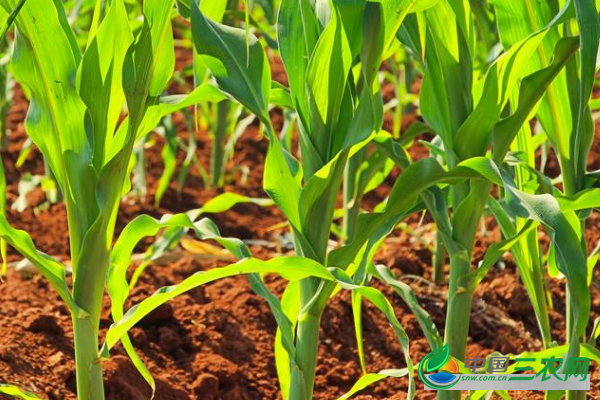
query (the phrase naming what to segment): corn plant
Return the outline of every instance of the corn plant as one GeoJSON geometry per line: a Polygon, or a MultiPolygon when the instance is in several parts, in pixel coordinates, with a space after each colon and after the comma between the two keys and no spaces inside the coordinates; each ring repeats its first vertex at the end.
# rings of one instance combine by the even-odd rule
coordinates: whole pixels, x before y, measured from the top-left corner
{"type": "MultiPolygon", "coordinates": [[[[593,138],[593,124],[588,104],[594,80],[599,31],[594,4],[587,2],[574,2],[574,8],[578,20],[581,40],[580,60],[573,60],[548,89],[548,93],[540,104],[537,117],[558,158],[562,174],[562,192],[567,196],[581,195],[582,191],[587,189],[586,178],[587,158],[593,138]]],[[[498,26],[503,45],[507,46],[545,25],[549,23],[557,12],[557,4],[533,3],[515,4],[499,1],[493,1],[498,19],[498,26]]],[[[570,354],[576,354],[580,342],[585,340],[584,333],[589,313],[588,298],[581,298],[579,293],[588,290],[581,286],[575,286],[568,284],[567,289],[567,340],[574,349],[570,354]]],[[[548,65],[550,50],[555,43],[573,30],[572,26],[566,25],[561,28],[553,28],[526,67],[530,70],[548,65]]],[[[541,325],[544,338],[549,339],[549,329],[544,314],[544,298],[539,281],[539,265],[533,264],[534,268],[529,268],[535,273],[536,295],[531,295],[541,325]]],[[[582,253],[587,256],[587,244],[584,233],[586,220],[590,214],[588,210],[575,213],[566,213],[572,222],[579,239],[582,253]]],[[[531,262],[539,260],[539,250],[535,241],[530,238],[529,243],[523,243],[525,255],[531,257],[531,262]]],[[[524,131],[518,147],[531,157],[532,138],[524,131]]],[[[550,270],[557,277],[556,256],[552,253],[550,259],[550,270]]],[[[576,266],[588,277],[588,286],[592,270],[588,271],[585,265],[576,266]]],[[[568,398],[585,398],[585,393],[568,393],[568,398]]],[[[520,170],[521,181],[526,183],[528,171],[520,170]]],[[[547,190],[555,196],[562,193],[550,186],[547,190]]]]}
{"type": "MultiPolygon", "coordinates": [[[[2,215],[0,219],[0,236],[32,262],[55,289],[71,311],[74,334],[78,398],[98,400],[104,399],[101,364],[99,359],[98,330],[117,212],[121,197],[128,187],[128,167],[136,137],[148,120],[148,110],[158,103],[159,96],[170,79],[174,65],[174,60],[170,20],[174,2],[144,1],[144,22],[136,37],[132,33],[123,1],[113,0],[91,28],[88,46],[81,54],[61,3],[48,0],[30,0],[22,9],[16,21],[16,42],[12,60],[15,77],[31,92],[31,102],[26,124],[27,133],[42,153],[62,191],[67,210],[72,264],[72,287],[67,283],[64,266],[49,256],[37,251],[27,233],[13,229],[2,215]],[[117,126],[125,102],[129,117],[117,131],[117,126]]],[[[12,0],[3,0],[0,4],[8,12],[18,3],[12,0]]]]}
{"type": "MultiPolygon", "coordinates": [[[[512,11],[499,15],[500,33],[512,38],[506,52],[492,64],[481,81],[475,85],[474,58],[476,50],[472,13],[468,4],[444,1],[409,23],[405,38],[416,54],[423,54],[424,79],[421,95],[421,108],[424,117],[441,138],[446,162],[451,169],[468,164],[476,157],[483,157],[491,146],[493,163],[502,164],[513,141],[546,91],[550,92],[564,80],[564,71],[574,70],[575,60],[572,56],[578,41],[567,37],[561,39],[556,34],[570,24],[575,6],[569,2],[561,9],[555,8],[546,21],[516,38],[515,20],[520,20],[512,11]],[[545,63],[530,65],[543,50],[546,54],[545,63]],[[510,20],[513,25],[505,31],[501,27],[510,20]],[[508,105],[510,114],[507,118],[503,113],[508,105]]],[[[444,233],[444,244],[450,256],[450,280],[445,339],[453,356],[463,360],[465,355],[472,291],[479,279],[471,280],[471,257],[475,236],[493,183],[500,184],[506,193],[506,206],[523,219],[516,221],[517,226],[511,228],[512,233],[528,231],[529,239],[523,238],[516,252],[529,251],[530,263],[519,262],[530,295],[533,299],[542,330],[547,329],[547,320],[541,314],[546,310],[539,263],[530,264],[537,254],[522,245],[526,242],[536,241],[527,227],[534,219],[544,224],[554,240],[555,264],[566,275],[572,293],[569,309],[576,317],[570,317],[568,355],[579,354],[578,337],[583,333],[589,314],[589,292],[580,289],[584,285],[587,268],[580,235],[569,224],[573,215],[561,211],[555,199],[546,195],[531,195],[515,190],[508,172],[501,172],[495,181],[478,180],[453,185],[450,189],[453,214],[443,225],[436,221],[444,233]]],[[[590,73],[590,57],[582,58],[590,49],[590,35],[597,38],[594,26],[582,16],[581,4],[576,4],[578,21],[582,29],[580,37],[582,60],[582,83],[590,73]]],[[[578,116],[573,118],[573,126],[583,130],[587,125],[585,100],[572,108],[578,116]]],[[[571,160],[578,159],[575,155],[586,147],[588,134],[582,133],[573,143],[571,160]]],[[[572,89],[576,99],[589,98],[587,85],[576,83],[572,89]]],[[[508,9],[522,7],[506,2],[494,1],[508,9]]],[[[460,393],[444,392],[440,396],[458,398],[460,393]]],[[[507,234],[508,219],[504,219],[501,224],[507,234]]],[[[570,167],[576,171],[582,168],[571,162],[570,167]]],[[[546,95],[541,105],[551,97],[546,95]]]]}

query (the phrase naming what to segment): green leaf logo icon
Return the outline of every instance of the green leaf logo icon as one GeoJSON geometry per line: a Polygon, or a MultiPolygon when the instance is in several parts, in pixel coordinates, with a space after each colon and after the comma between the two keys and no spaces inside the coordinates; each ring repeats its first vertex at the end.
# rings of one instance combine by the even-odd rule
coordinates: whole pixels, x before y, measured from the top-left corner
{"type": "Polygon", "coordinates": [[[450,355],[448,343],[444,345],[444,346],[432,353],[430,357],[427,360],[425,367],[426,372],[432,372],[440,368],[445,365],[450,355]]]}

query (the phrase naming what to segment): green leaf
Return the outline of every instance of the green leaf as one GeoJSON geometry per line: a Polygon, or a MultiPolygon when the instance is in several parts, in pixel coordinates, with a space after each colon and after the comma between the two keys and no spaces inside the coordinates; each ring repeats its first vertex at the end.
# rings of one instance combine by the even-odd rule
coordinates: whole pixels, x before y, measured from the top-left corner
{"type": "MultiPolygon", "coordinates": [[[[275,338],[275,358],[278,380],[283,398],[287,400],[289,397],[292,376],[292,372],[290,367],[291,361],[289,353],[284,347],[283,342],[285,334],[279,326],[275,338]]],[[[281,308],[291,323],[294,330],[297,324],[297,320],[301,307],[299,300],[300,296],[300,282],[290,282],[283,293],[281,300],[281,308]]]]}
{"type": "MultiPolygon", "coordinates": [[[[519,241],[511,248],[511,252],[516,262],[519,274],[527,291],[529,298],[531,302],[545,343],[549,343],[552,337],[546,295],[546,291],[541,262],[541,257],[539,248],[530,245],[530,241],[534,241],[537,245],[537,230],[532,230],[525,239],[519,241]]],[[[504,238],[508,239],[513,237],[518,236],[516,224],[498,201],[490,197],[488,201],[488,206],[496,219],[501,229],[504,238]]],[[[483,278],[484,273],[478,273],[479,277],[483,278]]]]}
{"type": "Polygon", "coordinates": [[[123,84],[129,112],[130,126],[130,132],[127,140],[128,146],[131,146],[148,107],[156,97],[160,96],[171,78],[175,65],[175,59],[173,39],[173,32],[171,24],[171,15],[176,0],[148,0],[143,3],[144,22],[140,33],[134,45],[130,47],[125,60],[123,75],[123,84]]]}
{"type": "Polygon", "coordinates": [[[420,99],[421,111],[424,118],[436,133],[443,139],[446,149],[452,149],[455,134],[473,109],[472,92],[472,83],[473,55],[470,51],[468,42],[450,5],[444,0],[425,12],[426,21],[414,20],[412,33],[422,36],[417,43],[422,47],[424,42],[424,74],[420,99]]]}
{"type": "MultiPolygon", "coordinates": [[[[173,227],[167,229],[146,252],[144,259],[141,263],[135,270],[129,284],[130,288],[135,286],[140,276],[150,263],[161,257],[167,252],[175,247],[181,239],[189,230],[189,228],[181,227],[173,227]]],[[[265,199],[251,198],[233,193],[223,193],[209,200],[202,208],[189,211],[187,214],[192,221],[196,221],[201,215],[211,213],[221,213],[226,211],[239,204],[250,203],[265,207],[273,204],[271,200],[265,199]]]]}
{"type": "Polygon", "coordinates": [[[122,0],[116,0],[111,5],[106,16],[85,52],[79,71],[79,91],[82,99],[88,109],[93,134],[91,142],[94,166],[99,172],[104,163],[106,149],[108,149],[121,114],[125,97],[123,89],[122,72],[126,54],[133,41],[133,35],[130,28],[126,9],[122,0]]]}
{"type": "Polygon", "coordinates": [[[363,298],[367,300],[379,310],[386,318],[392,327],[403,352],[404,358],[408,372],[409,380],[407,397],[411,399],[414,395],[415,385],[413,375],[413,364],[410,356],[409,339],[405,331],[397,319],[392,305],[380,291],[372,287],[356,285],[348,275],[341,269],[329,268],[329,270],[337,282],[343,289],[352,291],[360,294],[363,298]]]}
{"type": "Polygon", "coordinates": [[[385,28],[382,4],[375,2],[367,2],[365,8],[362,28],[363,32],[360,55],[363,73],[368,86],[371,86],[375,80],[380,69],[384,50],[384,42],[385,28]]]}
{"type": "Polygon", "coordinates": [[[204,16],[195,3],[191,9],[192,31],[196,50],[201,56],[202,61],[210,70],[215,77],[221,89],[233,97],[261,119],[263,123],[269,125],[268,104],[271,81],[271,77],[269,65],[261,45],[257,38],[251,34],[247,48],[246,43],[246,31],[217,23],[204,16]]]}
{"type": "Polygon", "coordinates": [[[492,135],[493,130],[496,123],[515,88],[526,72],[523,67],[535,53],[545,36],[546,30],[529,37],[515,45],[503,55],[491,66],[486,75],[479,101],[473,112],[459,129],[455,146],[455,151],[461,159],[484,155],[492,135]]]}
{"type": "MultiPolygon", "coordinates": [[[[107,286],[111,301],[111,312],[114,320],[118,320],[123,317],[123,310],[130,288],[126,278],[126,273],[131,262],[131,255],[134,249],[143,237],[155,236],[159,230],[167,228],[181,228],[194,229],[201,239],[214,239],[228,248],[238,257],[243,258],[250,255],[249,250],[238,240],[222,238],[214,226],[206,219],[194,224],[187,214],[172,215],[166,215],[160,220],[144,215],[138,217],[128,224],[115,244],[111,256],[111,266],[109,270],[107,286]]],[[[134,349],[127,334],[123,333],[121,340],[126,351],[141,374],[154,392],[156,388],[152,375],[134,349]]]]}
{"type": "MultiPolygon", "coordinates": [[[[529,233],[535,230],[539,225],[533,221],[528,221],[522,229],[517,233],[497,243],[492,244],[487,250],[484,257],[477,270],[473,271],[470,273],[472,281],[468,284],[473,292],[485,277],[491,268],[506,252],[511,250],[519,241],[529,233]]],[[[521,274],[526,277],[529,275],[525,270],[521,274]]],[[[527,277],[522,279],[526,281],[527,277]]],[[[533,301],[536,298],[532,298],[533,301]]]]}
{"type": "Polygon", "coordinates": [[[502,120],[495,125],[493,132],[493,148],[495,160],[503,160],[520,128],[526,122],[535,106],[546,93],[548,88],[552,82],[561,71],[579,46],[575,38],[565,38],[558,41],[554,50],[554,57],[551,65],[530,75],[523,79],[519,92],[519,102],[511,116],[502,120]]]}
{"type": "Polygon", "coordinates": [[[64,266],[53,258],[37,250],[30,236],[24,231],[15,229],[10,226],[4,215],[0,214],[0,236],[5,240],[14,248],[31,262],[38,270],[49,282],[69,308],[74,315],[84,316],[86,311],[80,309],[75,303],[68,287],[65,275],[66,271],[64,266]]]}
{"type": "MultiPolygon", "coordinates": [[[[366,7],[371,3],[376,8],[381,8],[380,3],[372,3],[362,0],[333,0],[332,4],[339,15],[341,21],[344,29],[345,35],[349,42],[351,58],[354,60],[359,54],[365,40],[367,40],[367,36],[363,34],[363,22],[366,18],[365,11],[366,7]]],[[[371,15],[370,21],[375,28],[379,26],[383,27],[383,22],[373,18],[373,15],[371,15]]],[[[372,48],[383,47],[383,32],[380,40],[372,48]]]]}
{"type": "Polygon", "coordinates": [[[4,24],[0,30],[0,43],[2,43],[8,31],[9,30],[20,11],[27,0],[20,0],[19,2],[10,13],[6,18],[6,20],[4,24]]]}
{"type": "Polygon", "coordinates": [[[308,0],[283,0],[280,7],[278,21],[278,40],[281,57],[285,66],[295,107],[304,126],[310,126],[308,94],[306,90],[306,75],[308,68],[308,63],[316,45],[319,35],[318,21],[308,0]]]}
{"type": "Polygon", "coordinates": [[[391,46],[396,34],[407,15],[411,12],[420,12],[432,7],[439,3],[439,0],[391,0],[387,1],[382,1],[385,26],[385,33],[384,50],[386,51],[391,46]]]}
{"type": "Polygon", "coordinates": [[[191,93],[184,95],[173,95],[163,96],[159,98],[158,103],[150,106],[147,111],[143,121],[137,133],[137,139],[147,135],[156,127],[162,118],[169,115],[200,103],[218,103],[226,99],[225,95],[216,87],[210,83],[203,83],[195,88],[191,93]]]}
{"type": "Polygon", "coordinates": [[[594,346],[595,342],[600,336],[600,317],[594,320],[594,322],[589,341],[588,342],[589,345],[594,346]]]}
{"type": "Polygon", "coordinates": [[[112,348],[122,336],[144,317],[161,305],[183,293],[210,282],[227,277],[241,274],[264,273],[277,273],[285,279],[296,281],[311,276],[327,280],[333,280],[331,273],[319,264],[309,259],[297,257],[278,257],[265,262],[254,258],[248,258],[239,262],[225,267],[215,268],[205,272],[199,272],[186,279],[178,285],[161,288],[151,296],[134,306],[120,319],[112,325],[106,335],[105,350],[112,348]]]}
{"type": "Polygon", "coordinates": [[[309,178],[301,192],[297,205],[299,213],[301,231],[303,235],[312,246],[311,246],[318,260],[324,260],[326,257],[328,241],[330,233],[327,229],[323,229],[323,226],[330,226],[333,220],[334,213],[339,190],[341,185],[347,156],[347,152],[344,152],[322,168],[309,178]],[[316,224],[315,221],[321,221],[316,224]]]}
{"type": "MultiPolygon", "coordinates": [[[[394,315],[394,309],[384,296],[376,289],[353,284],[349,276],[339,269],[327,269],[310,259],[297,257],[278,257],[265,262],[254,258],[247,258],[235,264],[202,272],[198,272],[177,285],[162,288],[152,295],[130,309],[125,315],[109,328],[102,353],[106,357],[108,352],[120,338],[126,335],[127,331],[145,316],[161,305],[177,296],[195,288],[218,279],[241,274],[256,274],[275,273],[290,281],[297,281],[311,277],[338,283],[345,289],[356,291],[375,305],[385,316],[392,326],[403,350],[408,371],[412,371],[412,362],[409,355],[408,336],[394,315]]],[[[279,305],[278,319],[279,323],[286,320],[286,316],[279,305]]],[[[409,396],[412,396],[414,389],[414,381],[410,375],[409,396]]],[[[294,370],[295,364],[292,363],[292,385],[297,374],[294,370]]],[[[286,332],[291,329],[290,321],[288,320],[286,332]]]]}
{"type": "MultiPolygon", "coordinates": [[[[595,81],[596,63],[599,46],[599,41],[600,31],[598,19],[598,13],[595,1],[591,0],[573,0],[575,6],[580,38],[580,84],[578,96],[578,109],[575,128],[575,147],[574,151],[576,163],[586,163],[587,157],[582,158],[582,154],[587,155],[589,148],[582,149],[582,143],[584,140],[586,125],[585,117],[589,117],[589,112],[588,103],[592,94],[593,85],[595,81]]],[[[591,140],[586,138],[585,141],[587,143],[591,140]]]]}
{"type": "Polygon", "coordinates": [[[346,85],[352,62],[351,53],[347,37],[346,37],[339,12],[334,10],[331,20],[320,37],[309,63],[306,78],[306,84],[309,92],[310,116],[310,139],[321,159],[313,160],[314,156],[303,152],[306,156],[303,162],[308,177],[323,166],[318,163],[330,161],[334,155],[332,147],[333,141],[336,134],[336,128],[342,107],[342,103],[345,99],[346,85]]]}
{"type": "Polygon", "coordinates": [[[362,372],[365,374],[367,373],[365,356],[364,349],[363,333],[362,314],[362,296],[358,293],[352,291],[352,306],[354,327],[357,344],[357,351],[362,372]]]}
{"type": "Polygon", "coordinates": [[[375,383],[387,378],[398,378],[403,377],[409,374],[408,369],[401,369],[399,370],[383,370],[376,373],[368,373],[362,376],[352,387],[349,391],[342,396],[336,400],[346,400],[356,394],[360,391],[375,383]]]}
{"type": "MultiPolygon", "coordinates": [[[[75,85],[77,63],[80,57],[79,50],[71,46],[72,31],[63,24],[64,10],[61,3],[50,0],[30,0],[24,5],[15,21],[17,30],[12,65],[16,78],[30,94],[30,105],[25,125],[26,132],[43,154],[57,180],[66,201],[70,220],[89,221],[92,217],[86,208],[74,206],[80,202],[89,202],[89,189],[94,187],[93,181],[88,181],[89,188],[83,188],[70,172],[66,154],[70,154],[69,159],[81,167],[91,162],[84,120],[86,110],[75,85]]],[[[72,224],[71,243],[75,256],[85,231],[72,224]]],[[[10,12],[14,7],[17,1],[9,0],[2,0],[0,5],[10,12]]]]}
{"type": "Polygon", "coordinates": [[[0,393],[14,397],[23,400],[41,400],[35,394],[21,390],[18,386],[0,383],[0,393]]]}
{"type": "Polygon", "coordinates": [[[421,307],[415,294],[411,288],[406,284],[398,280],[394,275],[390,269],[383,265],[375,265],[374,276],[381,280],[391,287],[402,299],[414,315],[430,346],[434,350],[439,349],[442,345],[443,341],[429,313],[421,307]]]}
{"type": "Polygon", "coordinates": [[[265,169],[263,183],[265,192],[269,195],[285,215],[287,219],[296,230],[300,231],[301,223],[299,208],[299,202],[301,191],[302,171],[300,166],[294,158],[282,148],[278,140],[274,139],[269,142],[269,146],[265,163],[265,169]]]}

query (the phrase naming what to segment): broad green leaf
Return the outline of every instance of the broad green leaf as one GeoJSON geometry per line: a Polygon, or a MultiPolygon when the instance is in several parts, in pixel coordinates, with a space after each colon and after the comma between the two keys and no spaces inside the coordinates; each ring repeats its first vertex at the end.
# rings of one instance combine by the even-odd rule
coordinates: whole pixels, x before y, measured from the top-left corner
{"type": "MultiPolygon", "coordinates": [[[[211,1],[200,1],[200,10],[204,15],[213,20],[218,22],[222,22],[225,13],[227,8],[228,0],[215,0],[211,1]]],[[[193,0],[189,1],[193,3],[193,0]]]]}
{"type": "MultiPolygon", "coordinates": [[[[380,3],[370,3],[363,0],[333,0],[333,7],[337,10],[345,32],[345,35],[349,42],[351,57],[354,60],[359,54],[364,41],[368,39],[363,33],[363,21],[367,18],[365,14],[365,10],[368,4],[373,4],[380,9],[380,3]]],[[[383,22],[376,19],[370,18],[371,25],[383,27],[383,22]]],[[[374,48],[383,47],[383,33],[380,41],[375,44],[374,48]]]]}
{"type": "Polygon", "coordinates": [[[600,189],[594,188],[592,189],[587,189],[580,192],[574,196],[566,196],[560,195],[556,197],[561,209],[563,212],[576,211],[595,208],[600,208],[600,189]]]}
{"type": "Polygon", "coordinates": [[[210,70],[215,77],[221,89],[233,97],[261,119],[261,121],[269,125],[268,104],[271,81],[270,68],[262,47],[257,38],[251,35],[247,47],[246,42],[246,31],[217,23],[209,19],[200,12],[197,3],[191,9],[192,30],[196,50],[201,56],[202,61],[210,70]]]}
{"type": "MultiPolygon", "coordinates": [[[[80,57],[79,50],[73,48],[70,39],[73,33],[62,23],[64,14],[62,3],[49,0],[30,0],[24,5],[15,21],[17,30],[12,65],[16,78],[30,94],[30,105],[25,125],[26,132],[43,154],[55,176],[65,197],[70,221],[88,221],[93,218],[84,207],[75,207],[76,203],[89,201],[89,187],[93,188],[93,180],[88,180],[88,189],[81,186],[67,164],[67,152],[71,162],[85,170],[85,165],[91,162],[84,122],[85,106],[78,94],[75,82],[78,61],[80,57]]],[[[73,225],[71,229],[71,243],[75,256],[85,231],[73,225]]],[[[18,2],[11,0],[1,0],[0,5],[10,12],[18,2]]]]}
{"type": "Polygon", "coordinates": [[[360,172],[357,177],[357,191],[362,195],[370,192],[380,187],[391,172],[395,163],[386,156],[382,151],[375,151],[364,161],[360,168],[360,172]]]}
{"type": "Polygon", "coordinates": [[[383,123],[383,101],[380,93],[373,93],[367,86],[362,92],[358,100],[359,104],[352,118],[347,120],[348,126],[339,128],[333,139],[333,144],[332,153],[337,154],[370,138],[372,134],[378,132],[383,123]]]}
{"type": "MultiPolygon", "coordinates": [[[[218,22],[222,22],[227,6],[229,0],[214,0],[210,1],[202,1],[200,4],[200,8],[201,12],[211,19],[218,22]]],[[[184,18],[189,19],[191,15],[191,6],[195,2],[192,0],[177,0],[177,7],[180,13],[184,18]]]]}
{"type": "Polygon", "coordinates": [[[530,75],[523,79],[519,92],[519,102],[511,116],[502,120],[495,125],[493,132],[493,150],[495,159],[499,161],[503,159],[522,125],[526,122],[535,106],[540,100],[554,80],[559,74],[576,50],[578,45],[577,40],[573,38],[565,38],[557,42],[554,51],[554,56],[551,65],[530,75]]]}
{"type": "Polygon", "coordinates": [[[306,84],[309,92],[310,116],[310,140],[317,151],[320,158],[314,159],[312,154],[303,153],[304,158],[303,162],[307,178],[322,167],[321,163],[330,161],[334,156],[332,148],[336,133],[336,129],[345,98],[347,87],[347,83],[352,61],[350,47],[344,30],[339,12],[334,10],[331,20],[320,37],[309,63],[306,78],[306,84]]]}
{"type": "Polygon", "coordinates": [[[366,2],[362,24],[363,36],[360,52],[360,56],[362,65],[362,73],[365,78],[366,86],[371,86],[375,80],[380,69],[384,50],[384,43],[385,27],[383,11],[381,3],[371,2],[366,2]]]}
{"type": "Polygon", "coordinates": [[[281,57],[285,66],[295,107],[303,126],[309,126],[309,105],[306,88],[306,75],[308,68],[308,63],[316,45],[319,34],[318,21],[314,13],[309,0],[283,0],[280,7],[278,21],[278,40],[281,57]]]}
{"type": "Polygon", "coordinates": [[[494,126],[517,84],[525,76],[523,66],[533,56],[544,37],[546,31],[542,31],[516,44],[493,64],[487,72],[479,101],[473,112],[459,129],[457,133],[457,139],[455,145],[455,150],[461,159],[483,155],[491,138],[494,126]]]}
{"type": "Polygon", "coordinates": [[[407,15],[412,12],[421,12],[433,7],[438,3],[446,1],[434,0],[390,0],[388,1],[382,1],[383,9],[383,13],[385,24],[385,32],[384,51],[386,51],[391,45],[399,29],[407,15]]]}
{"type": "MultiPolygon", "coordinates": [[[[471,92],[473,80],[472,73],[473,56],[470,52],[468,43],[452,9],[446,1],[440,1],[432,8],[425,12],[426,21],[418,21],[413,28],[425,30],[420,41],[424,41],[424,74],[420,99],[421,111],[425,119],[435,132],[441,136],[447,149],[452,149],[455,134],[472,111],[473,103],[471,92]]],[[[416,34],[421,32],[412,32],[416,34]]]]}
{"type": "Polygon", "coordinates": [[[270,95],[270,103],[274,106],[280,107],[281,108],[290,110],[294,109],[294,105],[291,94],[284,86],[277,83],[273,82],[270,95]]]}
{"type": "Polygon", "coordinates": [[[299,231],[301,230],[301,220],[299,210],[299,203],[301,192],[302,171],[298,162],[282,148],[278,140],[274,139],[269,141],[269,146],[265,163],[265,169],[263,182],[264,190],[281,210],[289,221],[292,227],[299,231]]]}
{"type": "Polygon", "coordinates": [[[94,167],[99,171],[103,166],[105,154],[113,137],[119,119],[122,112],[125,99],[122,83],[122,71],[126,53],[133,40],[133,35],[130,28],[126,9],[122,0],[115,0],[111,5],[106,16],[85,52],[79,71],[79,90],[83,101],[87,106],[91,123],[90,129],[93,133],[92,150],[94,167]]]}
{"type": "Polygon", "coordinates": [[[171,15],[176,0],[148,0],[143,3],[144,21],[141,31],[135,43],[130,48],[125,59],[123,74],[123,83],[129,114],[130,124],[127,144],[131,146],[136,136],[137,130],[141,124],[147,109],[152,103],[154,98],[160,96],[171,78],[175,65],[175,61],[171,15]]]}

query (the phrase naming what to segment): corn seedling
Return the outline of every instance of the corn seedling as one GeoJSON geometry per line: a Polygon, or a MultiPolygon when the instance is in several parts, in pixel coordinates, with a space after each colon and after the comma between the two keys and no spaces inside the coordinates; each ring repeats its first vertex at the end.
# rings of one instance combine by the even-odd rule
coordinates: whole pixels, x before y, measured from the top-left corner
{"type": "MultiPolygon", "coordinates": [[[[162,108],[159,98],[172,73],[174,60],[170,19],[175,2],[145,1],[143,25],[134,38],[123,1],[99,2],[107,8],[95,15],[86,50],[81,54],[61,3],[48,0],[30,0],[21,10],[16,20],[16,38],[12,64],[17,80],[31,92],[31,103],[26,123],[27,133],[43,154],[63,194],[67,210],[70,240],[73,284],[69,287],[65,275],[65,267],[49,256],[37,251],[27,233],[13,229],[2,215],[0,219],[0,236],[29,260],[51,284],[71,311],[74,333],[77,386],[78,398],[82,400],[104,400],[101,362],[99,357],[98,334],[101,308],[106,285],[105,277],[109,268],[116,216],[121,197],[128,187],[128,168],[135,140],[160,115],[162,108]],[[116,129],[125,102],[128,110],[127,119],[116,129]]],[[[14,9],[17,1],[3,0],[0,4],[7,12],[14,9]]]]}
{"type": "MultiPolygon", "coordinates": [[[[589,31],[583,30],[580,38],[561,37],[556,34],[567,26],[573,17],[574,5],[569,3],[562,9],[555,9],[544,22],[516,37],[515,21],[524,21],[523,16],[515,18],[513,7],[525,8],[526,2],[517,6],[510,2],[493,1],[495,6],[511,9],[504,14],[497,13],[501,34],[512,38],[505,51],[489,68],[481,81],[476,83],[474,66],[476,49],[472,14],[469,5],[441,2],[418,19],[411,20],[405,39],[417,54],[423,54],[424,79],[421,94],[421,110],[426,120],[441,138],[448,168],[458,168],[475,162],[477,157],[484,157],[491,146],[491,160],[499,165],[504,162],[510,146],[541,100],[543,105],[551,96],[542,96],[564,81],[565,72],[575,65],[573,54],[581,38],[581,55],[590,50],[589,31]],[[545,63],[531,64],[541,52],[547,55],[545,63]],[[510,20],[513,24],[506,32],[501,27],[510,20]],[[508,105],[511,113],[503,115],[508,105]],[[449,49],[451,54],[439,49],[449,49]]],[[[450,256],[450,284],[445,336],[451,355],[464,360],[469,322],[472,292],[479,279],[471,280],[471,259],[476,231],[482,217],[490,190],[495,182],[504,189],[507,208],[518,217],[509,234],[524,235],[514,252],[524,251],[530,263],[519,263],[530,295],[534,301],[542,331],[547,329],[547,316],[541,316],[546,307],[541,279],[541,269],[535,247],[522,249],[523,243],[536,244],[535,233],[528,228],[532,220],[539,221],[547,228],[554,240],[555,264],[567,277],[571,289],[578,287],[568,310],[576,316],[569,325],[570,339],[569,355],[578,354],[578,337],[582,334],[589,314],[589,293],[581,288],[587,272],[586,260],[581,245],[580,230],[569,226],[570,213],[562,213],[555,199],[544,194],[532,195],[517,190],[502,166],[496,182],[476,180],[453,185],[450,189],[453,214],[443,225],[437,219],[438,228],[445,236],[443,240],[450,256]]],[[[590,98],[586,86],[576,83],[573,90],[577,99],[590,98]]],[[[573,107],[581,123],[572,123],[582,129],[586,126],[585,105],[581,109],[573,107]]],[[[571,162],[568,167],[574,169],[566,181],[577,181],[577,171],[583,168],[571,162]]],[[[589,59],[582,59],[582,82],[589,73],[589,59]]],[[[441,398],[458,398],[460,393],[440,392],[441,398]]],[[[501,223],[506,235],[508,222],[506,217],[501,223]]],[[[578,18],[580,26],[589,28],[590,24],[578,18]]],[[[579,144],[570,160],[578,159],[574,153],[583,150],[579,144]]],[[[495,252],[494,247],[488,250],[488,255],[495,252]]],[[[479,267],[479,275],[486,270],[479,267]]],[[[542,14],[532,14],[534,19],[542,14]]]]}
{"type": "MultiPolygon", "coordinates": [[[[307,1],[284,0],[281,4],[277,25],[279,47],[290,85],[291,104],[298,117],[301,162],[282,148],[267,112],[271,89],[270,69],[260,43],[253,37],[246,38],[246,32],[214,22],[192,7],[192,29],[197,50],[222,90],[228,93],[256,115],[263,124],[269,143],[263,187],[285,215],[293,231],[296,253],[319,264],[351,272],[354,260],[367,240],[355,241],[348,247],[330,251],[328,245],[337,197],[348,161],[368,144],[382,127],[382,103],[376,79],[384,52],[388,49],[400,24],[413,5],[395,1],[387,5],[371,2],[322,2],[318,7],[307,1]]],[[[292,343],[288,343],[289,327],[279,324],[279,329],[276,357],[281,388],[285,399],[312,399],[320,323],[323,310],[337,286],[324,279],[311,277],[290,285],[283,296],[282,306],[295,331],[292,343]]],[[[401,327],[394,323],[410,371],[412,363],[408,355],[407,338],[401,327]]],[[[412,378],[409,391],[411,397],[414,390],[412,378]]]]}
{"type": "MultiPolygon", "coordinates": [[[[551,48],[563,37],[579,30],[581,48],[579,58],[570,62],[548,89],[547,95],[540,103],[537,116],[558,158],[562,174],[562,193],[551,186],[545,189],[554,195],[578,196],[587,188],[586,179],[587,160],[593,137],[594,126],[588,104],[591,96],[595,72],[599,33],[595,5],[589,2],[575,1],[573,5],[568,4],[577,18],[578,25],[567,24],[551,30],[527,65],[530,70],[548,65],[551,61],[551,48]]],[[[531,2],[516,4],[500,1],[493,1],[503,46],[509,46],[514,42],[550,23],[557,13],[557,5],[531,2]]],[[[580,292],[588,292],[585,285],[567,282],[567,339],[571,347],[569,351],[570,355],[578,355],[580,342],[585,340],[585,329],[589,316],[589,297],[580,292]]],[[[545,340],[549,339],[549,331],[540,276],[539,255],[538,245],[532,236],[523,246],[533,268],[528,268],[534,275],[535,292],[527,285],[531,298],[539,301],[533,301],[545,340]]],[[[587,258],[587,244],[584,233],[586,219],[590,216],[588,211],[565,212],[565,216],[571,221],[580,244],[582,254],[587,258]]],[[[525,130],[518,141],[518,149],[525,151],[531,165],[532,140],[525,130]]],[[[551,275],[556,276],[560,269],[559,258],[554,247],[549,259],[551,275]]],[[[587,262],[575,266],[589,286],[592,270],[588,271],[587,262]]],[[[586,398],[583,392],[568,392],[567,399],[577,399],[586,398]]],[[[527,172],[520,170],[520,179],[525,184],[527,172]]],[[[565,274],[569,282],[573,274],[565,274]]]]}

